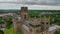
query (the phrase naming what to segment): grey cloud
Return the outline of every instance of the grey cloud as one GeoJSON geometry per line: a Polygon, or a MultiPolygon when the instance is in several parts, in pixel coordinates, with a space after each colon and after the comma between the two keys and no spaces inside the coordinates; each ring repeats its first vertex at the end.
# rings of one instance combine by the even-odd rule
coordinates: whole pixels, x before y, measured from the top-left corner
{"type": "Polygon", "coordinates": [[[12,1],[8,2],[7,0],[4,2],[5,1],[1,2],[0,3],[11,3],[18,4],[22,4],[33,5],[60,5],[60,0],[18,0],[14,2],[15,1],[12,1]]]}
{"type": "Polygon", "coordinates": [[[40,5],[60,5],[60,0],[33,0],[27,1],[28,0],[20,2],[23,4],[30,4],[35,5],[33,4],[40,5]]]}

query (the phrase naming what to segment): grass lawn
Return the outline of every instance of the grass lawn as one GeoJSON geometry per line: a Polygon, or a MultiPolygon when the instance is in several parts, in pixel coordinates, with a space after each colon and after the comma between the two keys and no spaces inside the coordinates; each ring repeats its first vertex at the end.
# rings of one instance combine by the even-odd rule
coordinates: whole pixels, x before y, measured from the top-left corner
{"type": "Polygon", "coordinates": [[[10,28],[11,29],[7,29],[7,27],[4,31],[4,34],[23,34],[20,32],[16,33],[15,31],[14,33],[14,29],[12,24],[10,28]]]}

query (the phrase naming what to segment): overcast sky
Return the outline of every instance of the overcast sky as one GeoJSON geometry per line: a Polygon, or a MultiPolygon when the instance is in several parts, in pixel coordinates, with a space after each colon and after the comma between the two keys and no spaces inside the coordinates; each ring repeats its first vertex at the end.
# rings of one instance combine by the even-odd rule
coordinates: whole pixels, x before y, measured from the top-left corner
{"type": "Polygon", "coordinates": [[[41,10],[50,10],[48,9],[53,10],[60,10],[60,0],[0,0],[0,9],[20,9],[21,6],[26,6],[30,9],[34,9],[41,10]]]}

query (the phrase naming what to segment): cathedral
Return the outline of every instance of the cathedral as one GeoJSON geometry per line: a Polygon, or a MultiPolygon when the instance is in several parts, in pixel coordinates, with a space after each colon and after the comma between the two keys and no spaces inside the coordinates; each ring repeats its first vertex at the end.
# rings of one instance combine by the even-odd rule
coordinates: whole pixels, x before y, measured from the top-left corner
{"type": "Polygon", "coordinates": [[[46,15],[45,17],[43,13],[42,15],[41,13],[40,18],[29,18],[29,12],[27,7],[21,7],[21,11],[20,14],[21,20],[18,22],[17,23],[17,19],[13,19],[14,28],[15,32],[22,31],[23,34],[50,34],[48,30],[49,30],[50,22],[49,24],[50,20],[49,22],[50,18],[48,17],[47,19],[46,15]],[[43,16],[43,17],[42,18],[42,16],[43,16]]]}

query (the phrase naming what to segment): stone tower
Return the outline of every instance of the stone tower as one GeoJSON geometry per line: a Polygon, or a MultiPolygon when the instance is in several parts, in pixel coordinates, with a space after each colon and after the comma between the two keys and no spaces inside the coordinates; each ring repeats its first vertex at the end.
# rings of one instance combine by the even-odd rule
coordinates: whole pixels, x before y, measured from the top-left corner
{"type": "Polygon", "coordinates": [[[19,18],[16,14],[13,15],[12,19],[14,27],[14,31],[17,32],[22,30],[22,25],[24,24],[25,20],[29,19],[28,18],[28,8],[26,7],[21,7],[21,11],[20,16],[19,18]],[[21,18],[20,22],[19,19],[20,18],[21,18]]]}
{"type": "Polygon", "coordinates": [[[20,12],[21,16],[21,22],[24,23],[26,19],[27,21],[28,17],[28,8],[26,7],[21,7],[21,14],[20,12]]]}
{"type": "Polygon", "coordinates": [[[28,8],[26,7],[21,7],[21,14],[20,12],[21,20],[21,30],[23,33],[23,28],[22,27],[25,23],[26,20],[28,20],[28,8]]]}

